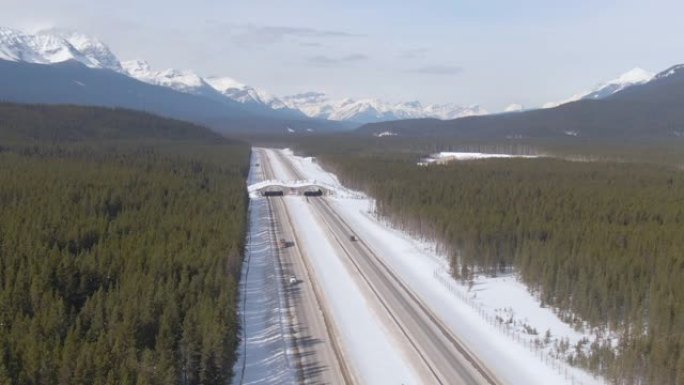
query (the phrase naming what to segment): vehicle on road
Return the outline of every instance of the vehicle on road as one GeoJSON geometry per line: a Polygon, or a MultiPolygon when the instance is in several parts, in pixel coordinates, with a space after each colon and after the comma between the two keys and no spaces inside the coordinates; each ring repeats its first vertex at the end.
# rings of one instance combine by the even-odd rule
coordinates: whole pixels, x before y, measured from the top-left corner
{"type": "Polygon", "coordinates": [[[290,285],[294,285],[298,283],[298,279],[293,275],[290,276],[288,281],[290,285]]]}
{"type": "Polygon", "coordinates": [[[279,247],[282,249],[295,246],[293,241],[289,241],[283,238],[281,238],[279,243],[279,247]]]}
{"type": "Polygon", "coordinates": [[[358,241],[358,237],[356,235],[352,234],[351,236],[350,234],[350,238],[349,236],[350,241],[358,241]]]}

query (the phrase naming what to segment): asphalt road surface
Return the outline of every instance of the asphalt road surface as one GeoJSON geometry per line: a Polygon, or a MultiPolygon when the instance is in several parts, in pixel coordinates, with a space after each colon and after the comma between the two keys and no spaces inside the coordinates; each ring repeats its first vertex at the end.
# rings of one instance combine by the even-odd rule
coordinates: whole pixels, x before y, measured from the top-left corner
{"type": "MultiPolygon", "coordinates": [[[[298,378],[302,384],[356,384],[352,373],[345,362],[334,326],[325,307],[325,302],[308,266],[294,230],[292,226],[282,197],[269,197],[269,203],[273,217],[277,241],[284,239],[288,244],[278,245],[280,261],[283,273],[283,287],[291,305],[290,312],[296,347],[295,357],[298,364],[298,378]]],[[[276,179],[269,160],[262,151],[258,151],[264,179],[276,179]]]]}
{"type": "MultiPolygon", "coordinates": [[[[347,259],[356,270],[389,317],[385,318],[395,325],[419,358],[417,362],[412,362],[419,373],[428,373],[427,379],[436,384],[493,385],[500,383],[493,373],[466,348],[455,335],[420,299],[405,282],[404,282],[364,243],[363,234],[355,234],[352,229],[335,211],[325,197],[310,198],[313,210],[319,217],[319,221],[332,236],[342,251],[342,257],[347,259]]],[[[283,179],[304,179],[286,157],[276,151],[265,152],[267,158],[277,157],[275,161],[280,163],[289,175],[274,175],[283,179]]]]}

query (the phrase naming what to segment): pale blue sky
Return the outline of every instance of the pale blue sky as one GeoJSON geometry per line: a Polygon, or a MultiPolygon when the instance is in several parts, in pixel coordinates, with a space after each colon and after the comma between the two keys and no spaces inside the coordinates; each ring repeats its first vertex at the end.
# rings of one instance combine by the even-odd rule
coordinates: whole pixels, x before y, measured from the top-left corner
{"type": "Polygon", "coordinates": [[[492,111],[500,110],[510,103],[520,103],[530,107],[565,98],[637,66],[656,72],[684,61],[684,1],[593,0],[558,1],[526,0],[403,1],[253,0],[228,1],[224,0],[126,0],[110,1],[78,0],[3,0],[0,25],[30,30],[45,27],[59,27],[79,30],[102,38],[123,59],[144,58],[157,68],[166,67],[191,68],[204,75],[226,75],[279,95],[308,91],[324,91],[335,97],[376,97],[397,101],[419,100],[426,103],[480,104],[492,111]]]}

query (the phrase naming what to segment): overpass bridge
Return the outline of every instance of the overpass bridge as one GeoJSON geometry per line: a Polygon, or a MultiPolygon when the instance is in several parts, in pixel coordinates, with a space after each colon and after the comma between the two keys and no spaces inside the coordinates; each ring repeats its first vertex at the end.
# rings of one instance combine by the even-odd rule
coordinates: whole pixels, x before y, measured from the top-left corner
{"type": "Polygon", "coordinates": [[[334,195],[336,189],[332,186],[312,180],[293,180],[289,181],[277,180],[265,180],[248,186],[248,193],[251,195],[272,196],[287,195],[300,195],[311,196],[334,195]]]}

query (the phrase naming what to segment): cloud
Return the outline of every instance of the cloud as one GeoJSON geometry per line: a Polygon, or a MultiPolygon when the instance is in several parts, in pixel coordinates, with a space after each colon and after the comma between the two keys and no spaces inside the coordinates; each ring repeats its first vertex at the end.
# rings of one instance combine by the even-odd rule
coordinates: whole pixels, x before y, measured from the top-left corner
{"type": "Polygon", "coordinates": [[[303,47],[310,47],[317,48],[325,46],[321,43],[315,42],[301,42],[299,45],[303,47]]]}
{"type": "Polygon", "coordinates": [[[409,49],[405,50],[398,55],[399,58],[404,59],[414,59],[422,57],[428,52],[428,49],[424,48],[415,48],[413,49],[409,49]]]}
{"type": "Polygon", "coordinates": [[[459,66],[451,65],[428,65],[430,66],[425,66],[413,69],[408,72],[411,72],[424,74],[437,75],[454,75],[459,74],[463,72],[463,68],[459,66]]]}
{"type": "Polygon", "coordinates": [[[276,26],[260,26],[251,24],[246,26],[236,27],[230,28],[238,32],[233,36],[233,40],[242,44],[273,44],[288,40],[296,40],[302,42],[310,42],[313,40],[317,40],[333,38],[345,38],[360,37],[364,35],[350,33],[342,31],[328,30],[300,27],[276,26]]]}
{"type": "Polygon", "coordinates": [[[369,59],[367,55],[357,53],[339,57],[333,57],[321,55],[314,56],[309,58],[308,61],[311,64],[319,66],[335,66],[368,60],[369,59]]]}

